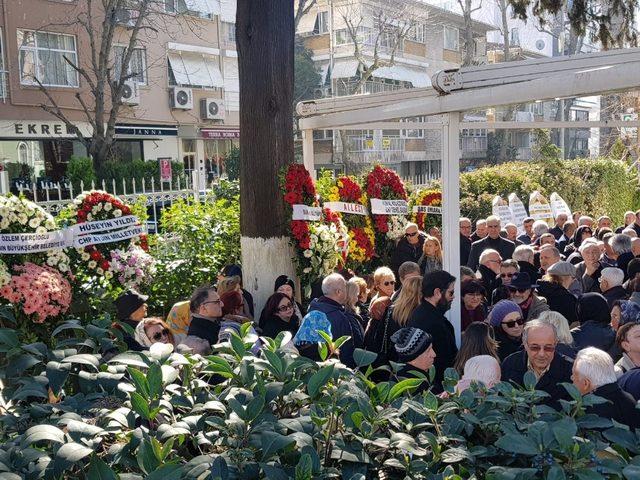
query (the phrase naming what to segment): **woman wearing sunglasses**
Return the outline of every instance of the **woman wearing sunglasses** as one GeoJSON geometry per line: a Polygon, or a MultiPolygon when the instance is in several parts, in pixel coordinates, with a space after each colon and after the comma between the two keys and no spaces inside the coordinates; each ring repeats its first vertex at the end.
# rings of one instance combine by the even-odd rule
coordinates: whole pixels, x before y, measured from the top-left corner
{"type": "Polygon", "coordinates": [[[522,336],[524,323],[524,319],[520,307],[515,303],[509,300],[501,300],[494,306],[489,315],[488,321],[493,328],[495,338],[498,343],[498,356],[501,362],[510,355],[522,349],[522,336]]]}
{"type": "Polygon", "coordinates": [[[290,331],[294,337],[299,328],[300,320],[295,314],[294,309],[295,309],[293,300],[287,295],[281,292],[276,292],[268,298],[259,327],[262,329],[262,335],[267,337],[274,338],[282,331],[290,331]]]}
{"type": "Polygon", "coordinates": [[[150,317],[152,318],[147,318],[138,323],[135,330],[135,338],[138,343],[148,349],[153,343],[163,343],[170,344],[175,346],[175,339],[167,324],[161,318],[150,317]]]}
{"type": "Polygon", "coordinates": [[[424,242],[423,247],[422,255],[417,263],[420,267],[421,273],[424,277],[425,274],[435,270],[442,270],[442,250],[440,241],[435,236],[427,235],[424,242]]]}
{"type": "Polygon", "coordinates": [[[387,267],[380,267],[375,270],[373,277],[374,281],[373,290],[375,293],[371,300],[370,304],[379,297],[391,297],[395,290],[395,276],[392,270],[387,267]]]}

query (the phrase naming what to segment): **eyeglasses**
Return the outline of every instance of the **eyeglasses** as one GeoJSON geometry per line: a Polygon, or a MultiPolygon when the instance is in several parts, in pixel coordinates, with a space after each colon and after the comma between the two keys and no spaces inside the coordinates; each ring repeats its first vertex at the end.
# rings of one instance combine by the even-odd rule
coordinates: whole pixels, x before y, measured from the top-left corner
{"type": "Polygon", "coordinates": [[[383,282],[383,285],[386,286],[395,285],[396,282],[392,280],[393,281],[387,281],[383,282]]]}
{"type": "Polygon", "coordinates": [[[277,308],[277,311],[280,312],[285,312],[285,311],[293,309],[293,305],[294,304],[291,303],[287,304],[277,308]]]}
{"type": "Polygon", "coordinates": [[[520,318],[510,321],[502,322],[502,325],[506,326],[508,328],[513,328],[517,325],[522,325],[525,323],[523,318],[521,316],[520,318]]]}
{"type": "Polygon", "coordinates": [[[209,301],[201,303],[203,304],[201,305],[205,305],[210,303],[217,304],[221,304],[221,300],[219,299],[217,300],[209,301]]]}
{"type": "Polygon", "coordinates": [[[532,288],[512,288],[510,289],[512,293],[515,292],[517,292],[521,294],[526,292],[530,290],[532,288]]]}
{"type": "Polygon", "coordinates": [[[512,273],[502,273],[501,275],[500,273],[500,277],[505,278],[511,278],[515,275],[512,273]]]}
{"type": "Polygon", "coordinates": [[[533,344],[535,345],[527,345],[529,350],[530,350],[535,353],[537,353],[541,351],[542,350],[547,353],[551,353],[555,351],[556,346],[554,345],[546,345],[542,346],[533,344]]]}
{"type": "Polygon", "coordinates": [[[162,339],[164,337],[168,337],[169,333],[170,332],[166,329],[164,329],[159,332],[156,332],[152,337],[152,338],[154,341],[158,341],[162,339]]]}
{"type": "Polygon", "coordinates": [[[405,237],[414,237],[419,234],[418,233],[416,230],[416,232],[410,233],[405,233],[405,237]]]}

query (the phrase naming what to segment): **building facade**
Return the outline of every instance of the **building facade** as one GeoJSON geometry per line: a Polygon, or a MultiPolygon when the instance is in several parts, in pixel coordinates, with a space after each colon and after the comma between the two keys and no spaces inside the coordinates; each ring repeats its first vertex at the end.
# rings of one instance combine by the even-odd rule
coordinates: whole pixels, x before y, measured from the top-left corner
{"type": "MultiPolygon", "coordinates": [[[[170,159],[183,162],[187,171],[198,169],[209,177],[220,174],[221,159],[239,139],[239,86],[237,56],[235,41],[235,0],[165,0],[153,20],[156,28],[141,30],[128,69],[130,74],[115,128],[117,154],[121,161],[170,159]]],[[[90,71],[92,47],[86,30],[70,19],[86,14],[87,2],[83,0],[0,0],[0,165],[17,167],[40,179],[56,181],[64,178],[67,163],[72,155],[86,156],[85,148],[58,118],[46,112],[40,105],[50,104],[38,85],[39,80],[68,118],[86,135],[91,135],[91,128],[81,106],[80,98],[90,107],[95,106],[87,80],[69,65],[70,61],[90,71]]],[[[123,11],[118,17],[118,26],[109,60],[117,78],[134,20],[123,11]]]]}
{"type": "MultiPolygon", "coordinates": [[[[398,2],[379,0],[320,0],[300,21],[296,34],[313,53],[313,59],[322,79],[315,93],[317,98],[382,92],[408,88],[431,87],[431,76],[439,70],[460,67],[464,55],[461,38],[464,21],[461,15],[426,3],[409,0],[398,2]],[[382,63],[365,79],[368,69],[377,59],[382,63]]],[[[436,178],[440,177],[441,147],[440,132],[435,130],[414,129],[376,130],[314,131],[315,168],[326,168],[339,171],[356,171],[361,167],[380,162],[397,171],[403,176],[436,178]]],[[[474,57],[479,63],[486,60],[486,33],[493,27],[483,22],[473,21],[474,57]]],[[[482,148],[482,142],[473,137],[462,142],[463,155],[482,148]]]]}

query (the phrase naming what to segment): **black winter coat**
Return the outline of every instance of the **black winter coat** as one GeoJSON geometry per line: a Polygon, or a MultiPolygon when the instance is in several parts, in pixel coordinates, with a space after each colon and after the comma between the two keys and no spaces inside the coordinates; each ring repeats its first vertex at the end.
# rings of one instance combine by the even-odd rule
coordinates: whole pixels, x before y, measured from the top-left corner
{"type": "Polygon", "coordinates": [[[515,248],[514,243],[504,238],[500,237],[493,239],[488,236],[472,244],[467,266],[475,271],[478,268],[480,256],[483,251],[489,249],[494,249],[500,254],[503,260],[511,259],[515,248]]]}
{"type": "Polygon", "coordinates": [[[482,283],[485,290],[486,298],[492,301],[493,299],[493,291],[501,285],[501,281],[494,271],[487,267],[483,265],[479,265],[477,271],[481,276],[480,280],[482,283]]]}
{"type": "Polygon", "coordinates": [[[503,361],[512,354],[522,350],[522,346],[523,347],[521,338],[516,340],[510,337],[506,334],[501,326],[494,326],[493,329],[495,338],[498,343],[498,356],[500,361],[503,361]]]}
{"type": "Polygon", "coordinates": [[[616,383],[611,383],[602,386],[593,391],[592,394],[607,400],[608,402],[591,406],[586,408],[586,413],[595,414],[601,417],[611,419],[626,425],[631,429],[635,429],[640,428],[640,411],[636,407],[636,402],[633,396],[625,391],[616,383]]]}
{"type": "MultiPolygon", "coordinates": [[[[572,361],[566,357],[556,353],[552,361],[549,369],[538,381],[535,389],[544,391],[550,395],[542,402],[558,410],[560,409],[560,399],[570,400],[570,396],[561,383],[571,383],[572,367],[572,361]]],[[[528,357],[526,351],[523,350],[515,353],[506,358],[502,364],[502,381],[509,381],[517,384],[523,386],[523,382],[524,376],[528,370],[527,365],[528,357]]]]}
{"type": "Polygon", "coordinates": [[[576,311],[577,301],[576,297],[561,285],[545,281],[538,281],[538,287],[537,289],[539,296],[546,298],[550,310],[560,313],[568,320],[569,325],[577,321],[577,316],[576,311]]]}
{"type": "Polygon", "coordinates": [[[455,339],[455,334],[453,326],[442,313],[427,301],[423,300],[419,306],[413,312],[406,326],[418,328],[428,333],[432,336],[432,345],[436,355],[434,363],[436,371],[434,382],[434,391],[438,392],[442,390],[442,382],[446,368],[453,367],[458,350],[455,339]]]}
{"type": "Polygon", "coordinates": [[[467,264],[472,243],[471,239],[461,234],[460,235],[460,264],[465,265],[467,264]]]}
{"type": "Polygon", "coordinates": [[[578,351],[587,347],[595,347],[607,352],[611,350],[614,345],[616,334],[609,324],[605,324],[592,321],[588,321],[571,330],[574,341],[572,346],[578,351]]]}
{"type": "Polygon", "coordinates": [[[619,285],[610,289],[603,293],[603,295],[606,299],[608,303],[610,309],[612,308],[614,303],[618,300],[624,300],[628,298],[628,294],[625,288],[621,285],[619,285]]]}
{"type": "Polygon", "coordinates": [[[391,256],[390,265],[397,279],[399,278],[398,271],[399,268],[402,263],[409,261],[417,263],[422,255],[423,246],[426,236],[423,232],[419,232],[419,242],[415,245],[410,244],[406,238],[402,237],[399,241],[391,256]]]}
{"type": "Polygon", "coordinates": [[[518,263],[520,272],[528,273],[531,280],[532,284],[535,284],[540,277],[538,268],[534,265],[528,262],[520,261],[518,263]]]}

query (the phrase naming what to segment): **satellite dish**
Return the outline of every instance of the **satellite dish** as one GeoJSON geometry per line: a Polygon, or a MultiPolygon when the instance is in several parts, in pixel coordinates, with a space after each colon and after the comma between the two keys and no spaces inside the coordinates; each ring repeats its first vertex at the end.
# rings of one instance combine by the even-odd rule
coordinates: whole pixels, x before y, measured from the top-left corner
{"type": "Polygon", "coordinates": [[[545,41],[541,39],[537,40],[535,45],[538,50],[543,50],[545,47],[545,41]]]}

